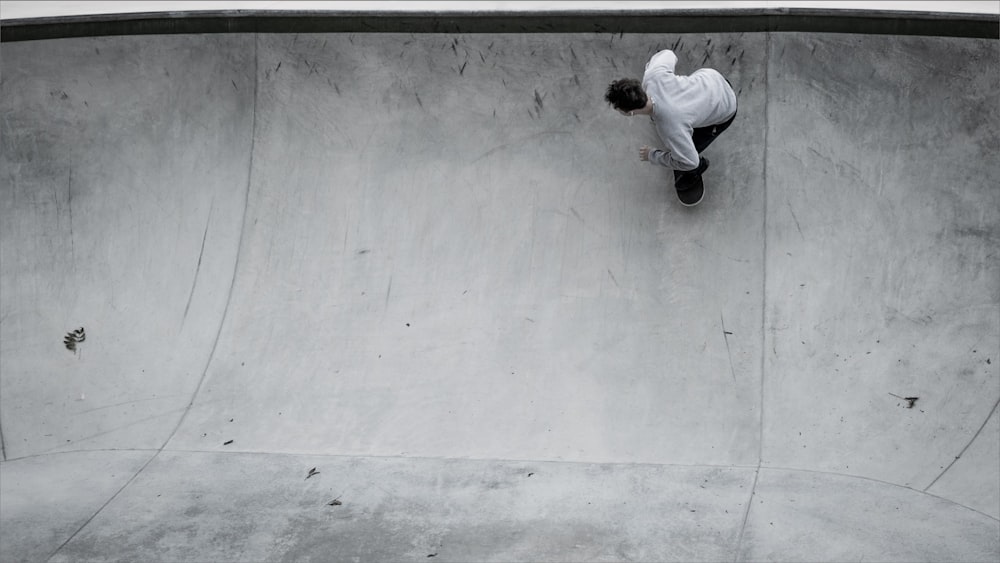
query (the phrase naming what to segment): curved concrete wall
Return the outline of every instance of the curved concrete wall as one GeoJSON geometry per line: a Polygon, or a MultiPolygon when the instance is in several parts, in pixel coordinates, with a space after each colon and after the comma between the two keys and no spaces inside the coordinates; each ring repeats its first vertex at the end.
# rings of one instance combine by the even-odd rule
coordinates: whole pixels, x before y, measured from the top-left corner
{"type": "Polygon", "coordinates": [[[498,560],[992,560],[1000,553],[1000,426],[1000,263],[995,252],[1000,222],[997,41],[986,39],[787,33],[633,34],[290,33],[77,38],[4,44],[2,95],[0,418],[4,450],[0,550],[7,559],[307,560],[311,558],[498,560]],[[678,205],[662,171],[636,160],[637,146],[657,142],[649,123],[620,117],[601,100],[609,79],[640,74],[647,57],[662,47],[678,51],[682,73],[707,65],[724,72],[740,93],[740,117],[710,150],[709,197],[694,210],[678,205]],[[62,338],[82,326],[87,338],[69,351],[62,338]]]}

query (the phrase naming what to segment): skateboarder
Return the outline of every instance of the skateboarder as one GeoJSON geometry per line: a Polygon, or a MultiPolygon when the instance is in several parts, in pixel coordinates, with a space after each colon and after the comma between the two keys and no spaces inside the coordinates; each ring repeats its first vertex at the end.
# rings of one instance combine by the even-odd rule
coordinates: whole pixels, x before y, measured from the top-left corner
{"type": "Polygon", "coordinates": [[[630,78],[613,81],[606,90],[605,101],[625,116],[649,115],[666,149],[641,147],[639,152],[640,160],[674,169],[674,186],[682,205],[693,206],[700,202],[704,194],[702,175],[709,166],[709,161],[699,155],[734,121],[737,110],[737,97],[729,81],[714,69],[702,68],[687,76],[674,74],[677,56],[670,50],[663,50],[650,57],[642,81],[630,78]]]}

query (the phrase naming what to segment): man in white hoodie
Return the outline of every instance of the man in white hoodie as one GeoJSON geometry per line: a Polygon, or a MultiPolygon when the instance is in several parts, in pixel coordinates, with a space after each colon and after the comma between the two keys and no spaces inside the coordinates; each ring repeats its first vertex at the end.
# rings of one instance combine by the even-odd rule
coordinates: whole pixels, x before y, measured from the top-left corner
{"type": "Polygon", "coordinates": [[[642,81],[627,78],[611,82],[604,99],[625,116],[649,115],[665,148],[640,147],[639,158],[674,170],[674,185],[681,203],[687,206],[697,205],[705,195],[702,177],[710,162],[699,155],[734,121],[737,111],[737,97],[731,85],[723,75],[714,69],[702,68],[687,76],[674,74],[677,56],[671,50],[661,50],[648,61],[642,81]]]}

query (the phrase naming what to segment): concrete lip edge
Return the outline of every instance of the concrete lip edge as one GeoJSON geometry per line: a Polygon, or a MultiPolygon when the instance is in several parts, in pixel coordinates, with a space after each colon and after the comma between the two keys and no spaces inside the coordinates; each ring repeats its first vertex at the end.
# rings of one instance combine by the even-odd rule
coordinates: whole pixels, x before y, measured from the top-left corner
{"type": "Polygon", "coordinates": [[[536,32],[596,32],[665,33],[806,31],[811,32],[847,32],[901,35],[927,35],[990,38],[1000,38],[1000,14],[935,11],[931,12],[843,9],[783,8],[662,9],[658,10],[498,11],[457,10],[453,11],[208,10],[120,13],[9,19],[0,21],[4,42],[67,37],[164,33],[248,32],[407,32],[418,33],[441,32],[465,33],[536,32]]]}

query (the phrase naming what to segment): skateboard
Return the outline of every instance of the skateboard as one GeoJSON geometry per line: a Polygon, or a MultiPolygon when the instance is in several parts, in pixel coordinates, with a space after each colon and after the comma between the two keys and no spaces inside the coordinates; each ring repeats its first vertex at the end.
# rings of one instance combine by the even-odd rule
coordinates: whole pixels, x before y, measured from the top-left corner
{"type": "Polygon", "coordinates": [[[704,198],[705,188],[703,176],[699,175],[692,181],[687,183],[682,187],[675,186],[677,196],[682,205],[689,207],[697,206],[704,198]]]}
{"type": "Polygon", "coordinates": [[[704,197],[705,190],[704,179],[704,172],[709,168],[709,162],[707,158],[702,158],[696,174],[689,174],[675,175],[675,188],[679,200],[684,206],[691,207],[696,205],[701,202],[704,197]]]}

